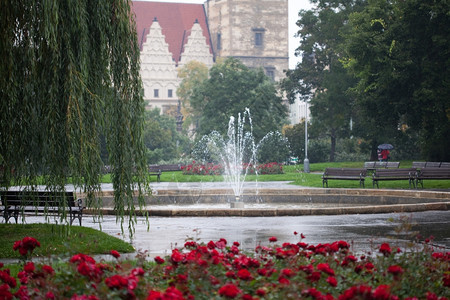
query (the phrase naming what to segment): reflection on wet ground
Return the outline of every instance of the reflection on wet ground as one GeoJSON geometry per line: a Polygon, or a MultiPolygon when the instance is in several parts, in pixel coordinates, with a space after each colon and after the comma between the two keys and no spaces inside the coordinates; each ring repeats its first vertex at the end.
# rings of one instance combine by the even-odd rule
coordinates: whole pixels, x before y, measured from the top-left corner
{"type": "MultiPolygon", "coordinates": [[[[113,216],[105,216],[102,225],[102,231],[131,242],[137,250],[146,250],[150,256],[162,255],[170,252],[172,248],[182,246],[188,238],[198,239],[203,242],[225,238],[228,242],[238,241],[244,250],[252,250],[259,244],[268,244],[269,237],[276,236],[280,242],[298,242],[300,237],[293,232],[303,233],[306,237],[303,241],[310,244],[327,243],[339,240],[344,240],[353,244],[353,250],[359,252],[366,252],[370,251],[385,241],[403,248],[419,232],[423,238],[434,236],[434,244],[444,247],[450,252],[450,211],[428,211],[403,214],[394,213],[388,214],[322,216],[266,217],[150,217],[150,230],[148,232],[144,218],[138,218],[135,235],[131,240],[128,234],[122,235],[120,228],[113,216]],[[413,225],[412,232],[396,232],[401,226],[400,218],[406,218],[408,223],[413,225]]],[[[93,223],[91,218],[86,218],[83,222],[84,226],[99,228],[98,224],[93,223]]]]}

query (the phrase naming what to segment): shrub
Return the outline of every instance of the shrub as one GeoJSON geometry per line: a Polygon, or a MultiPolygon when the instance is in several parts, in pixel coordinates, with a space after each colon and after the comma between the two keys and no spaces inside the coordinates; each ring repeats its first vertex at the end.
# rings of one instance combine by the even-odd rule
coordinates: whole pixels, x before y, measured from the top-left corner
{"type": "Polygon", "coordinates": [[[425,241],[422,247],[401,250],[385,243],[368,255],[357,255],[351,252],[349,243],[343,241],[315,245],[304,243],[302,233],[298,243],[278,243],[277,237],[270,237],[267,245],[258,245],[252,254],[241,252],[238,241],[230,244],[224,239],[203,244],[188,239],[183,247],[174,249],[165,258],[155,257],[153,264],[140,257],[133,262],[121,261],[120,255],[112,250],[113,262],[97,261],[91,256],[80,254],[72,256],[67,263],[59,262],[52,266],[40,263],[26,262],[16,278],[0,262],[0,299],[10,299],[14,296],[19,299],[187,299],[322,299],[330,300],[365,299],[428,299],[445,300],[450,296],[450,252],[439,252],[425,241]]]}

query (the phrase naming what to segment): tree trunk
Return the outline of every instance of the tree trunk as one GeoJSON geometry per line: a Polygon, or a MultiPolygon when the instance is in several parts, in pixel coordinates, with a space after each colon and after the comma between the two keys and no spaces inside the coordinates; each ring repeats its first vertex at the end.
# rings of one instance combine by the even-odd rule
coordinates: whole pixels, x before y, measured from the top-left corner
{"type": "Polygon", "coordinates": [[[335,160],[336,141],[336,130],[332,128],[330,137],[331,139],[330,157],[330,162],[334,162],[335,160]]]}

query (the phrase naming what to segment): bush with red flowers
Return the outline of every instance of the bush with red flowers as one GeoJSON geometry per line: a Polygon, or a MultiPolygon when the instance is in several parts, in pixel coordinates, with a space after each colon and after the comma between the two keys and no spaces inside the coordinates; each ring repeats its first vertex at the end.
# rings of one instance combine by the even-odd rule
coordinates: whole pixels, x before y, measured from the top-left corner
{"type": "Polygon", "coordinates": [[[450,253],[426,243],[400,251],[392,251],[392,246],[385,242],[374,252],[357,255],[350,250],[350,245],[344,241],[314,245],[306,243],[301,233],[299,242],[278,244],[277,237],[271,237],[265,245],[258,245],[253,253],[245,253],[240,250],[238,241],[229,245],[225,238],[203,244],[190,240],[164,258],[157,256],[151,262],[141,258],[131,261],[121,261],[120,254],[114,250],[109,253],[115,259],[111,262],[97,261],[91,256],[80,254],[72,256],[67,263],[59,262],[52,266],[40,263],[26,262],[16,279],[6,267],[0,263],[0,299],[167,299],[298,299],[349,300],[357,299],[378,300],[414,299],[443,300],[450,298],[450,253]]]}
{"type": "MultiPolygon", "coordinates": [[[[193,163],[188,165],[182,166],[182,171],[184,175],[223,175],[225,172],[224,166],[220,164],[206,163],[208,164],[202,164],[194,161],[193,163]]],[[[247,174],[252,175],[259,174],[257,175],[279,174],[283,173],[283,165],[272,161],[271,163],[261,164],[256,165],[250,164],[251,165],[246,164],[242,166],[243,173],[247,169],[247,174]]]]}

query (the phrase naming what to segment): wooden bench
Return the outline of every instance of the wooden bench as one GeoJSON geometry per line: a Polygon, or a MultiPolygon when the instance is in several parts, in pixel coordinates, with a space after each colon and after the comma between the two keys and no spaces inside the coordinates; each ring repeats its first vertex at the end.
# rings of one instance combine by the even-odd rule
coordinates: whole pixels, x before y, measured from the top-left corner
{"type": "Polygon", "coordinates": [[[360,186],[364,187],[364,183],[366,174],[368,172],[364,169],[354,168],[326,168],[322,177],[323,181],[323,187],[327,187],[328,189],[328,180],[358,180],[360,184],[360,186]]]}
{"type": "Polygon", "coordinates": [[[450,162],[441,162],[440,168],[450,168],[450,162]]]}
{"type": "Polygon", "coordinates": [[[380,161],[372,161],[368,162],[365,162],[364,165],[364,169],[368,170],[373,171],[377,169],[386,168],[390,169],[395,168],[399,168],[400,162],[392,162],[380,161]]]}
{"type": "Polygon", "coordinates": [[[19,214],[29,213],[38,214],[61,215],[68,214],[70,223],[72,226],[73,221],[77,218],[81,227],[82,222],[83,208],[81,199],[75,199],[75,195],[74,192],[61,192],[39,191],[0,191],[0,198],[3,211],[3,216],[6,223],[12,217],[18,222],[19,214]]]}
{"type": "Polygon", "coordinates": [[[148,175],[153,176],[157,176],[157,182],[160,182],[160,177],[162,172],[177,171],[181,171],[181,164],[167,164],[165,165],[149,165],[148,171],[148,175]]]}
{"type": "Polygon", "coordinates": [[[377,186],[378,189],[379,187],[378,182],[381,181],[404,180],[408,180],[410,189],[411,187],[411,183],[414,187],[414,183],[416,176],[416,169],[414,168],[404,168],[402,169],[376,169],[372,176],[373,186],[373,187],[377,186]]]}
{"type": "Polygon", "coordinates": [[[425,168],[426,164],[426,162],[413,162],[412,164],[412,168],[419,169],[425,168]]]}
{"type": "Polygon", "coordinates": [[[416,181],[416,186],[417,188],[419,183],[423,189],[423,180],[450,180],[450,168],[424,168],[418,171],[417,170],[416,181]]]}

